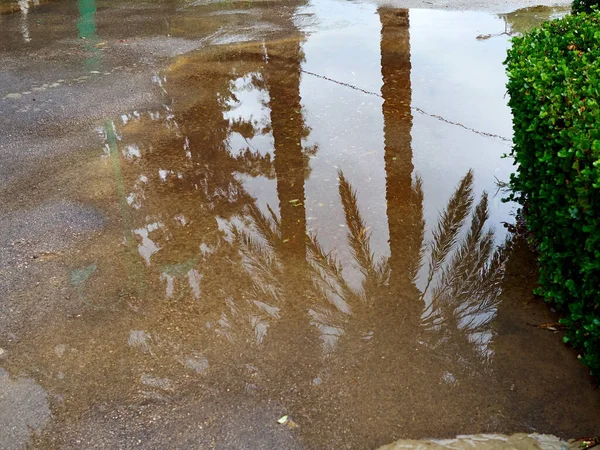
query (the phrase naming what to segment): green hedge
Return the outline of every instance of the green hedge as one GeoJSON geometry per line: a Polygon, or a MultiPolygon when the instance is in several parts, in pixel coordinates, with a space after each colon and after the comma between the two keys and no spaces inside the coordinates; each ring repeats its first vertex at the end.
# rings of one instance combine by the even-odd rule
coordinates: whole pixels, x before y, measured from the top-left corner
{"type": "Polygon", "coordinates": [[[575,14],[584,13],[591,13],[594,9],[598,9],[600,6],[600,0],[573,0],[571,11],[575,14]]]}
{"type": "Polygon", "coordinates": [[[600,13],[587,14],[583,13],[545,23],[525,36],[514,38],[506,60],[508,79],[509,105],[513,111],[514,142],[512,154],[518,167],[511,179],[512,194],[510,199],[521,203],[528,228],[539,252],[540,278],[539,293],[554,303],[563,315],[562,323],[568,327],[565,341],[577,349],[583,362],[600,378],[600,83],[600,13]]]}

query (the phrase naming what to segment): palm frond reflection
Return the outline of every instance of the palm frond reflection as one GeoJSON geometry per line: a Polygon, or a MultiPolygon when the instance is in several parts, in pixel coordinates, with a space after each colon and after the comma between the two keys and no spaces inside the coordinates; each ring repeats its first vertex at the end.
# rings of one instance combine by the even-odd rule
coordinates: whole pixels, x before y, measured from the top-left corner
{"type": "Polygon", "coordinates": [[[504,272],[508,242],[496,247],[494,230],[484,228],[489,217],[488,194],[484,191],[478,204],[473,209],[473,178],[470,171],[462,180],[451,198],[445,211],[441,213],[433,239],[428,273],[427,286],[436,280],[430,296],[425,298],[427,306],[423,315],[423,324],[426,331],[429,345],[436,347],[441,345],[452,348],[456,351],[461,348],[470,348],[481,358],[485,359],[492,355],[488,345],[492,338],[491,323],[495,316],[501,290],[501,283],[504,272]],[[465,223],[469,214],[471,218],[470,227],[465,231],[465,223]]]}
{"type": "MultiPolygon", "coordinates": [[[[485,227],[489,217],[488,195],[484,191],[478,203],[474,205],[473,174],[469,171],[460,182],[442,212],[429,240],[425,241],[426,226],[423,216],[423,192],[421,179],[417,177],[411,187],[411,216],[405,219],[411,225],[410,233],[405,236],[408,273],[412,301],[401,303],[397,308],[420,308],[421,323],[416,325],[414,339],[424,343],[430,350],[446,354],[453,360],[486,360],[492,354],[489,345],[492,338],[491,323],[495,316],[500,294],[508,243],[496,247],[495,232],[485,227]],[[419,278],[425,254],[428,259],[425,280],[421,284],[419,278]],[[420,290],[418,284],[426,285],[420,290]]],[[[306,277],[310,282],[302,296],[311,301],[294,307],[304,310],[304,322],[318,329],[324,354],[334,353],[341,339],[362,346],[365,334],[377,341],[384,331],[377,329],[377,304],[390,294],[390,274],[395,268],[391,267],[389,255],[378,255],[373,251],[371,229],[361,213],[357,192],[341,170],[338,189],[348,231],[346,238],[351,258],[345,261],[333,251],[325,251],[317,234],[306,232],[306,277]],[[361,276],[360,284],[350,277],[361,276]]],[[[252,203],[244,210],[243,225],[231,225],[232,244],[240,254],[250,282],[244,298],[263,315],[247,312],[247,320],[261,323],[261,333],[255,333],[259,342],[265,338],[270,321],[277,321],[286,314],[286,303],[298,301],[298,296],[290,292],[285,280],[286,264],[290,264],[283,256],[285,244],[282,239],[281,225],[277,215],[269,206],[266,213],[252,203]],[[267,305],[277,313],[265,314],[268,309],[267,305]],[[258,306],[259,297],[264,305],[258,306]]]]}

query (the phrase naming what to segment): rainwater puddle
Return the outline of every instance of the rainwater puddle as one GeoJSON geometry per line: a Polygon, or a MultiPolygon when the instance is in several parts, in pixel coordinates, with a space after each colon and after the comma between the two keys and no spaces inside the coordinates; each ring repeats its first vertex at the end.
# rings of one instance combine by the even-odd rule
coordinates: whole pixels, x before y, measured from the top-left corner
{"type": "MultiPolygon", "coordinates": [[[[498,183],[510,177],[511,118],[506,102],[503,62],[509,42],[506,33],[524,28],[522,16],[377,7],[368,3],[316,0],[282,7],[251,3],[237,13],[206,5],[210,21],[248,15],[275,35],[261,40],[225,27],[215,40],[157,67],[151,79],[160,101],[97,121],[102,150],[73,170],[70,186],[109,217],[110,225],[81,244],[58,255],[59,268],[47,269],[46,282],[64,286],[62,299],[49,307],[48,318],[34,330],[21,330],[1,361],[10,373],[31,375],[53,398],[51,423],[35,442],[38,447],[130,447],[141,443],[149,448],[373,448],[400,438],[452,437],[458,434],[536,432],[572,437],[593,433],[600,406],[575,358],[555,334],[527,325],[553,321],[531,295],[535,266],[521,242],[513,242],[501,223],[513,221],[514,205],[502,203],[498,183]],[[286,414],[291,421],[276,422],[286,414]]],[[[561,14],[553,10],[536,10],[538,16],[561,14]]],[[[101,57],[88,63],[105,70],[101,57]]]]}

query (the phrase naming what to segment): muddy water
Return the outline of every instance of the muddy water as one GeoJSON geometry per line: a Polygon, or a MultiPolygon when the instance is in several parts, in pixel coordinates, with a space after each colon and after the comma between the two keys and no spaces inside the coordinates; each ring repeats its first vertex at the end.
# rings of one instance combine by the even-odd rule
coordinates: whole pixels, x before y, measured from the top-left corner
{"type": "Polygon", "coordinates": [[[10,426],[0,428],[4,448],[170,448],[371,448],[401,438],[452,437],[458,434],[536,432],[572,437],[597,434],[600,400],[574,354],[560,343],[560,335],[534,326],[557,321],[550,311],[530,295],[535,282],[535,261],[522,243],[507,234],[501,222],[512,222],[513,205],[502,203],[496,181],[508,179],[513,163],[501,156],[510,150],[511,120],[504,93],[503,59],[511,30],[523,26],[525,12],[500,16],[378,7],[368,3],[316,0],[306,3],[228,3],[156,2],[132,6],[122,2],[67,1],[20,5],[2,1],[0,48],[9,64],[2,75],[3,159],[6,177],[2,184],[2,306],[0,318],[0,418],[10,426]]]}

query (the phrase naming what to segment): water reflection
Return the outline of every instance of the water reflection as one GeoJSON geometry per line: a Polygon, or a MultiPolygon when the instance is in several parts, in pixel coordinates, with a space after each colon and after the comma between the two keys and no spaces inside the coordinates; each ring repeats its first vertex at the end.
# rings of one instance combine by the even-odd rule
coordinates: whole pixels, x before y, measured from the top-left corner
{"type": "Polygon", "coordinates": [[[28,16],[30,4],[29,0],[19,0],[18,2],[21,15],[21,31],[23,38],[24,42],[29,43],[31,40],[29,29],[28,16]]]}
{"type": "Polygon", "coordinates": [[[481,34],[477,36],[477,40],[486,40],[494,37],[505,36],[512,36],[526,33],[535,27],[539,26],[546,21],[553,20],[564,16],[570,12],[570,8],[562,6],[535,6],[518,9],[509,13],[505,13],[497,15],[504,21],[504,31],[490,34],[481,34]]]}
{"type": "Polygon", "coordinates": [[[498,15],[505,21],[505,32],[511,35],[521,33],[525,33],[547,21],[562,17],[570,12],[570,7],[565,7],[534,6],[536,7],[522,8],[509,13],[498,15]]]}
{"type": "MultiPolygon", "coordinates": [[[[183,58],[154,80],[163,90],[165,103],[160,110],[129,113],[106,129],[107,145],[115,171],[116,187],[127,241],[136,239],[136,247],[126,246],[125,254],[136,253],[147,268],[144,280],[179,308],[200,308],[203,328],[186,319],[177,326],[197,328],[186,345],[167,328],[138,324],[146,337],[136,348],[146,348],[151,355],[177,346],[176,361],[189,361],[193,354],[220,370],[218,352],[243,351],[251,365],[275,380],[279,371],[286,374],[276,391],[319,380],[319,385],[338,385],[345,378],[343,367],[358,357],[370,363],[363,365],[362,379],[370,379],[379,371],[386,385],[393,386],[399,372],[406,375],[402,383],[418,383],[414,375],[452,384],[475,373],[471,365],[490,361],[491,323],[495,314],[504,265],[503,252],[495,247],[493,232],[484,230],[488,215],[487,193],[474,208],[474,174],[468,171],[448,200],[430,240],[424,215],[424,181],[414,173],[411,138],[411,71],[408,11],[380,7],[384,142],[385,200],[389,251],[380,252],[373,249],[371,228],[360,207],[360,187],[357,191],[341,166],[337,175],[338,202],[344,213],[343,232],[334,244],[307,226],[306,185],[314,161],[319,161],[319,145],[311,143],[301,92],[304,35],[293,36],[284,40],[212,49],[183,58]],[[400,350],[422,348],[418,359],[413,350],[400,350]]],[[[353,396],[377,395],[361,383],[353,396]]],[[[155,310],[159,304],[147,304],[143,309],[155,310]]]]}

